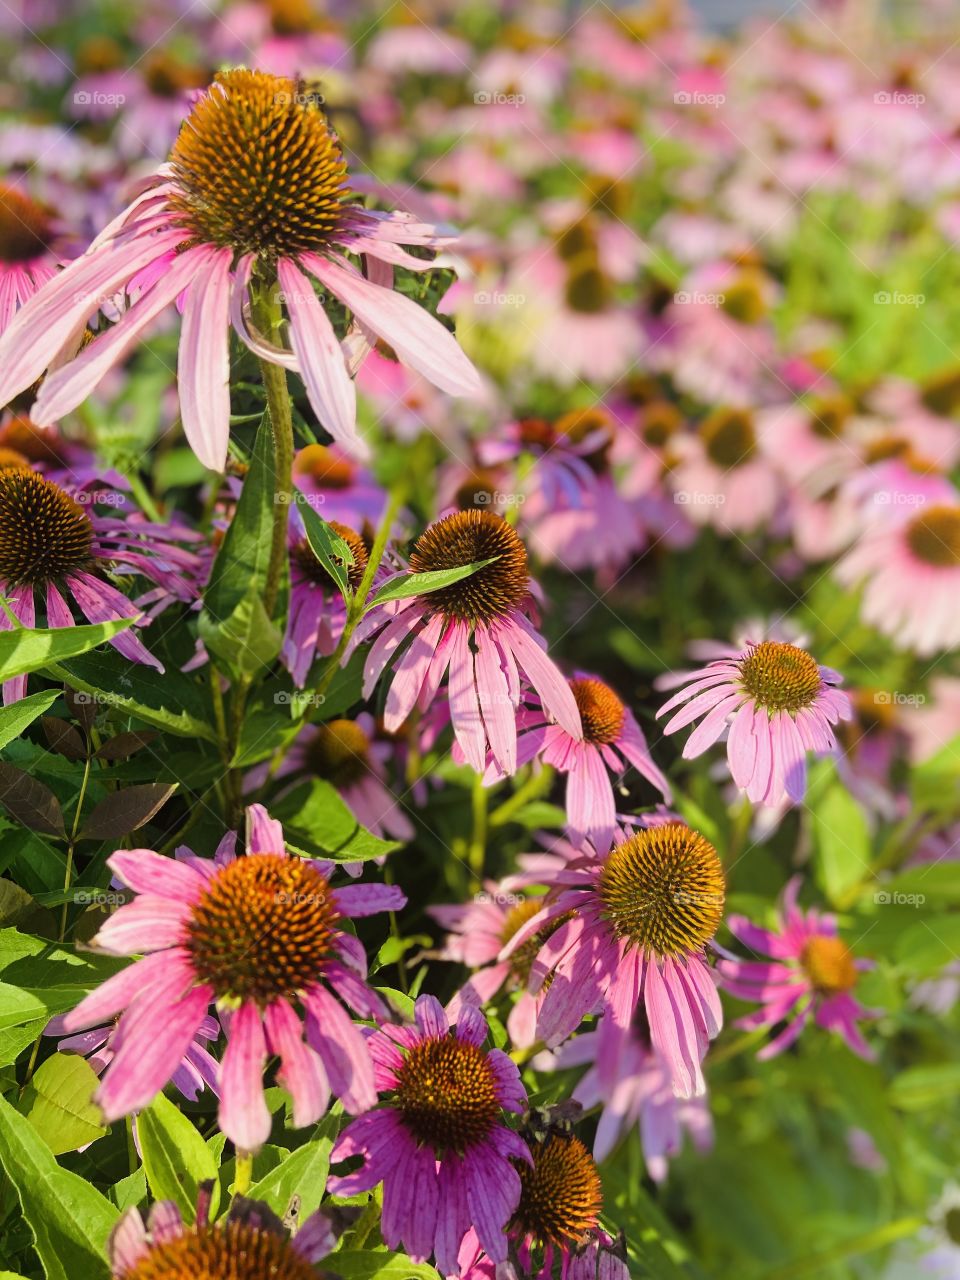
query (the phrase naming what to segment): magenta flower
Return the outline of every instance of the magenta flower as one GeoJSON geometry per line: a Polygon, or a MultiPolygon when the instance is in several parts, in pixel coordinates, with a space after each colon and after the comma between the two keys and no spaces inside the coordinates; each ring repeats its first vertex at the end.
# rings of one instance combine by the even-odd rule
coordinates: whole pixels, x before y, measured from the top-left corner
{"type": "Polygon", "coordinates": [[[956,606],[960,577],[960,503],[956,499],[922,505],[908,519],[874,522],[836,567],[837,579],[850,588],[863,583],[862,619],[892,639],[895,645],[925,657],[960,645],[960,611],[956,606]]]}
{"type": "Polygon", "coordinates": [[[532,967],[529,990],[545,988],[537,1023],[537,1036],[553,1048],[575,1032],[586,1015],[602,1011],[601,1042],[597,1056],[604,1089],[617,1080],[618,1064],[636,1017],[646,1018],[652,1045],[667,1066],[674,1091],[682,1098],[705,1092],[701,1063],[709,1043],[722,1026],[722,1010],[705,952],[722,918],[725,885],[718,853],[700,834],[679,822],[666,822],[644,829],[613,845],[606,857],[573,862],[558,877],[545,908],[520,929],[502,953],[504,960],[550,922],[561,921],[541,948],[532,967]]]}
{"type": "Polygon", "coordinates": [[[394,264],[421,271],[431,264],[404,251],[404,244],[434,249],[450,239],[407,214],[369,211],[352,200],[340,145],[319,105],[292,80],[240,68],[223,72],[195,103],[176,140],[168,162],[128,208],[105,229],[84,256],[74,262],[22,309],[0,343],[0,403],[7,403],[48,369],[31,416],[40,425],[53,423],[80,404],[170,303],[180,300],[183,315],[178,371],[181,415],[187,439],[204,465],[222,471],[227,453],[230,405],[228,342],[231,323],[243,342],[263,358],[301,373],[312,408],[329,433],[358,452],[355,389],[339,342],[314,288],[314,279],[352,312],[363,339],[353,358],[362,358],[376,334],[402,359],[452,395],[473,395],[479,390],[478,376],[450,333],[421,307],[387,287],[394,264]],[[252,292],[277,282],[287,311],[292,351],[275,346],[273,333],[260,333],[248,310],[252,292]],[[78,331],[110,299],[125,292],[127,303],[118,322],[76,353],[78,331]],[[344,250],[371,260],[370,279],[342,256],[344,250]]]}
{"type": "Polygon", "coordinates": [[[531,965],[543,939],[539,935],[507,960],[499,960],[500,953],[522,926],[543,908],[542,898],[519,895],[489,881],[484,891],[466,904],[444,904],[427,907],[428,914],[449,930],[440,953],[441,958],[462,964],[475,971],[447,1006],[448,1014],[455,1017],[462,1003],[485,1005],[502,989],[520,990],[506,1023],[512,1044],[521,1048],[531,1047],[535,1040],[537,999],[526,990],[531,965]]]}
{"type": "Polygon", "coordinates": [[[434,996],[420,995],[415,1004],[415,1026],[382,1025],[367,1041],[375,1063],[377,1089],[388,1096],[384,1105],[354,1120],[340,1135],[330,1156],[333,1163],[362,1155],[364,1164],[354,1172],[328,1180],[328,1190],[334,1195],[353,1195],[383,1183],[382,1237],[389,1248],[402,1247],[416,1261],[434,1255],[442,1275],[459,1275],[457,1256],[467,1231],[473,1226],[483,1248],[496,1263],[507,1260],[507,1244],[504,1229],[519,1200],[521,1183],[513,1161],[531,1160],[525,1142],[503,1122],[502,1111],[524,1112],[528,1101],[516,1065],[499,1049],[482,1049],[489,1028],[482,1014],[474,1006],[463,1004],[453,1030],[442,1007],[434,996]]]}
{"type": "Polygon", "coordinates": [[[499,1265],[483,1250],[474,1232],[467,1235],[460,1253],[460,1280],[548,1280],[556,1274],[562,1280],[628,1280],[629,1274],[621,1241],[616,1243],[600,1225],[603,1195],[600,1176],[593,1158],[582,1142],[565,1127],[549,1125],[542,1136],[530,1136],[528,1161],[517,1165],[521,1186],[519,1202],[507,1229],[510,1247],[508,1264],[499,1265]]]}
{"type": "MultiPolygon", "coordinates": [[[[568,832],[576,845],[588,839],[598,848],[609,848],[617,824],[616,803],[610,774],[620,778],[630,764],[668,800],[672,797],[668,782],[651,757],[645,738],[632,712],[604,681],[581,671],[569,683],[580,714],[583,737],[573,739],[560,724],[549,724],[539,705],[520,712],[517,719],[519,729],[517,767],[538,758],[567,775],[566,804],[568,832]]],[[[491,779],[501,775],[495,765],[487,773],[491,779]]]]}
{"type": "MultiPolygon", "coordinates": [[[[208,1016],[203,1018],[179,1065],[170,1077],[171,1082],[184,1097],[192,1101],[197,1099],[205,1087],[217,1093],[217,1080],[218,1064],[206,1047],[206,1043],[219,1037],[221,1028],[215,1017],[208,1016]]],[[[57,1052],[78,1054],[86,1058],[98,1076],[102,1075],[115,1056],[116,1022],[94,1028],[60,1039],[57,1045],[57,1052]]],[[[44,1030],[44,1036],[62,1035],[64,1018],[61,1016],[51,1019],[44,1030]]]]}
{"type": "MultiPolygon", "coordinates": [[[[142,625],[172,600],[191,602],[198,597],[204,561],[184,544],[195,541],[197,535],[185,527],[149,523],[137,514],[106,516],[100,509],[118,495],[112,490],[78,490],[75,495],[26,466],[15,466],[0,471],[0,590],[9,600],[12,611],[25,628],[37,626],[37,596],[46,615],[46,625],[53,628],[75,626],[71,602],[91,624],[130,617],[142,625]],[[152,581],[154,588],[135,602],[122,593],[111,581],[136,576],[152,581]]],[[[109,641],[127,659],[163,670],[162,666],[130,627],[109,641]]],[[[26,691],[25,675],[4,683],[4,702],[18,701],[26,691]]],[[[8,630],[14,625],[5,613],[0,617],[0,630],[8,630]]]]}
{"type": "Polygon", "coordinates": [[[263,1203],[235,1196],[227,1215],[215,1223],[209,1222],[212,1183],[202,1184],[197,1197],[196,1222],[190,1227],[183,1222],[178,1206],[171,1200],[153,1203],[146,1224],[136,1206],[126,1209],[111,1233],[108,1248],[112,1276],[119,1280],[141,1277],[192,1276],[227,1276],[254,1280],[270,1276],[301,1280],[314,1275],[323,1276],[310,1265],[333,1251],[339,1234],[329,1215],[318,1210],[302,1222],[292,1239],[280,1219],[263,1203]]]}
{"type": "Polygon", "coordinates": [[[784,801],[800,803],[806,791],[806,753],[835,754],[838,749],[832,726],[853,716],[848,695],[835,687],[843,677],[829,668],[818,665],[809,653],[795,645],[769,639],[758,643],[748,642],[744,649],[730,648],[726,654],[697,671],[670,678],[670,683],[685,685],[658,710],[658,718],[672,710],[676,711],[663,728],[668,735],[704,716],[684,746],[683,757],[691,760],[704,752],[727,731],[727,757],[734,782],[755,803],[774,806],[784,801]]]}
{"type": "Polygon", "coordinates": [[[416,706],[426,711],[434,700],[445,673],[449,671],[448,696],[454,733],[468,763],[478,772],[484,772],[488,748],[501,771],[510,775],[517,769],[517,709],[521,697],[520,675],[524,675],[539,695],[546,713],[557,721],[574,741],[582,740],[580,714],[568,684],[544,650],[544,643],[527,616],[532,606],[526,551],[514,529],[502,518],[489,511],[469,510],[450,514],[430,525],[416,541],[408,566],[413,573],[447,570],[490,559],[494,561],[463,579],[428,594],[406,598],[371,611],[354,633],[357,642],[379,633],[366,658],[363,695],[368,698],[391,659],[395,670],[385,703],[384,724],[389,732],[397,731],[416,706]]]}
{"type": "Polygon", "coordinates": [[[93,939],[93,946],[112,955],[141,954],[143,958],[103,983],[62,1020],[66,1032],[98,1026],[122,1011],[113,1046],[115,1053],[95,1097],[109,1122],[145,1106],[173,1075],[215,1000],[229,1037],[218,1078],[220,1127],[240,1151],[256,1151],[268,1138],[272,1120],[264,1099],[263,1070],[269,1053],[280,1057],[279,1080],[292,1096],[295,1125],[312,1124],[325,1110],[332,1091],[353,1114],[376,1103],[373,1067],[364,1039],[343,1003],[362,1017],[385,1016],[386,1008],[365,982],[365,957],[354,936],[341,927],[340,920],[403,907],[406,897],[395,887],[367,883],[334,889],[311,861],[286,855],[281,827],[257,804],[247,810],[246,855],[238,858],[228,837],[213,861],[189,855],[176,861],[146,849],[116,851],[107,864],[138,896],[109,917],[93,939]]]}
{"type": "Polygon", "coordinates": [[[872,1016],[852,995],[860,971],[872,967],[869,961],[856,959],[838,935],[835,917],[812,909],[805,912],[796,905],[802,878],[792,878],[783,895],[781,915],[777,931],[762,929],[741,916],[731,916],[727,923],[734,936],[754,953],[770,959],[748,961],[726,953],[716,964],[723,989],[742,1000],[759,1002],[762,1007],[736,1024],[747,1029],[787,1024],[757,1055],[760,1059],[772,1058],[794,1043],[812,1017],[818,1026],[838,1032],[853,1052],[868,1060],[875,1055],[861,1035],[856,1021],[872,1016]]]}
{"type": "Polygon", "coordinates": [[[647,1172],[654,1181],[663,1181],[667,1176],[668,1159],[681,1151],[684,1130],[688,1133],[699,1151],[709,1150],[713,1143],[713,1126],[706,1097],[677,1098],[672,1087],[670,1074],[664,1063],[634,1029],[619,1058],[615,1083],[602,1084],[598,1057],[602,1038],[598,1030],[581,1033],[565,1043],[556,1053],[556,1066],[560,1069],[585,1065],[589,1067],[570,1095],[587,1110],[600,1107],[593,1149],[594,1158],[602,1162],[612,1152],[623,1135],[633,1128],[638,1128],[647,1172]]]}
{"type": "Polygon", "coordinates": [[[50,211],[12,186],[0,185],[0,335],[6,330],[19,309],[48,281],[56,275],[62,256],[55,247],[58,237],[50,211]]]}

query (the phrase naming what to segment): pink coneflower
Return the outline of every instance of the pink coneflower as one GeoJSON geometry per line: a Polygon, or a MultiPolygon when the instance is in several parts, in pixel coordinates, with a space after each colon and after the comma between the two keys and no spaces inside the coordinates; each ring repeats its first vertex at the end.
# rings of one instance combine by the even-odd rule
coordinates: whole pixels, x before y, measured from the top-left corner
{"type": "Polygon", "coordinates": [[[758,452],[756,431],[751,413],[744,409],[716,409],[699,424],[696,434],[679,436],[671,442],[673,465],[669,474],[669,484],[676,503],[680,504],[691,521],[699,525],[709,524],[722,532],[740,533],[750,531],[770,521],[781,495],[781,484],[769,460],[758,452]]]}
{"type": "Polygon", "coordinates": [[[567,683],[544,649],[543,642],[527,616],[531,602],[526,550],[515,530],[502,518],[489,511],[471,510],[450,514],[430,525],[416,542],[408,564],[413,573],[441,571],[491,559],[489,564],[465,578],[426,595],[411,597],[372,611],[354,633],[358,641],[380,632],[366,659],[363,696],[369,698],[381,674],[402,645],[385,703],[384,724],[389,733],[397,731],[417,704],[424,710],[432,703],[445,673],[449,670],[448,695],[454,733],[468,763],[479,773],[485,769],[488,747],[499,767],[508,774],[516,771],[516,711],[520,698],[520,675],[524,675],[539,694],[544,707],[576,741],[582,737],[579,712],[567,683]]]}
{"type": "Polygon", "coordinates": [[[55,276],[63,259],[57,245],[61,235],[49,210],[14,187],[0,183],[0,334],[5,332],[17,312],[44,284],[55,276]]]}
{"type": "MultiPolygon", "coordinates": [[[[216,1093],[218,1064],[206,1047],[206,1043],[219,1037],[221,1028],[215,1017],[207,1015],[201,1022],[179,1065],[170,1077],[171,1082],[184,1097],[192,1101],[207,1087],[216,1093]]],[[[78,1054],[85,1057],[99,1077],[115,1058],[114,1040],[117,1028],[115,1021],[107,1024],[60,1039],[57,1045],[57,1052],[78,1054]]],[[[44,1031],[44,1036],[63,1035],[63,1016],[51,1019],[44,1031]]]]}
{"type": "Polygon", "coordinates": [[[513,1162],[531,1160],[525,1143],[503,1122],[503,1111],[524,1112],[528,1102],[516,1065],[500,1049],[483,1050],[489,1026],[474,1006],[462,1005],[453,1030],[439,1001],[426,994],[415,1001],[415,1026],[384,1025],[369,1037],[379,1093],[388,1095],[384,1105],[352,1122],[340,1135],[330,1155],[333,1163],[362,1155],[364,1163],[355,1172],[328,1180],[328,1190],[334,1195],[353,1195],[383,1183],[382,1236],[389,1249],[401,1246],[416,1261],[434,1255],[442,1275],[458,1275],[457,1255],[466,1232],[473,1226],[484,1249],[496,1263],[507,1259],[504,1229],[520,1198],[521,1182],[513,1162]]]}
{"type": "Polygon", "coordinates": [[[350,310],[359,325],[388,342],[397,355],[453,395],[475,393],[478,377],[449,332],[414,302],[370,280],[341,256],[345,250],[387,264],[423,270],[429,264],[400,248],[404,244],[435,248],[449,240],[407,214],[370,212],[351,200],[341,148],[314,96],[300,92],[295,81],[245,69],[224,71],[196,102],[175,143],[168,164],[126,210],[104,230],[87,253],[67,268],[17,317],[0,344],[0,402],[6,403],[48,369],[31,416],[41,425],[52,423],[77,406],[169,304],[182,295],[183,322],[179,361],[179,393],[184,432],[202,463],[222,471],[229,437],[228,339],[231,322],[243,341],[265,359],[302,373],[310,403],[326,430],[356,450],[355,391],[342,350],[314,288],[313,278],[350,310]],[[260,334],[248,311],[251,297],[278,281],[287,310],[292,351],[275,346],[274,333],[260,334]],[[126,291],[129,303],[119,321],[72,358],[84,322],[114,295],[126,291]]]}
{"type": "Polygon", "coordinates": [[[555,1065],[560,1069],[589,1064],[589,1068],[570,1095],[586,1109],[601,1108],[593,1148],[594,1158],[602,1162],[612,1152],[622,1136],[634,1127],[638,1128],[647,1173],[656,1182],[666,1179],[669,1158],[681,1152],[684,1131],[688,1133],[699,1151],[708,1151],[713,1143],[713,1126],[706,1097],[677,1098],[672,1087],[670,1073],[663,1061],[633,1028],[619,1058],[616,1079],[612,1085],[602,1075],[598,1060],[603,1038],[598,1030],[579,1034],[561,1047],[556,1054],[555,1065]]]}
{"type": "Polygon", "coordinates": [[[838,580],[848,587],[864,584],[861,608],[863,619],[903,648],[925,657],[960,645],[960,611],[956,606],[960,580],[960,505],[956,501],[919,505],[906,518],[874,523],[835,568],[838,580]]]}
{"type": "MultiPolygon", "coordinates": [[[[643,732],[629,708],[603,680],[580,671],[569,683],[581,717],[583,738],[574,740],[559,724],[549,724],[539,705],[520,710],[518,717],[517,767],[538,758],[567,775],[566,802],[568,830],[573,841],[581,845],[587,838],[598,848],[608,848],[618,820],[611,774],[619,778],[630,764],[659,791],[666,802],[672,798],[668,781],[652,759],[643,732]]],[[[493,765],[492,776],[501,776],[493,765]]]]}
{"type": "Polygon", "coordinates": [[[300,1224],[294,1237],[266,1204],[235,1195],[227,1215],[213,1224],[210,1220],[212,1184],[207,1183],[198,1192],[195,1222],[189,1226],[184,1223],[178,1206],[172,1200],[153,1203],[145,1223],[136,1205],[125,1211],[110,1234],[108,1252],[112,1276],[119,1280],[173,1280],[180,1277],[229,1276],[233,1280],[263,1280],[268,1276],[292,1280],[307,1280],[324,1275],[311,1265],[332,1252],[339,1234],[336,1222],[324,1211],[316,1211],[300,1224]]]}
{"type": "MultiPolygon", "coordinates": [[[[174,600],[189,602],[197,599],[202,560],[186,546],[196,537],[187,528],[149,523],[137,515],[103,515],[102,508],[111,509],[115,491],[77,491],[75,495],[26,466],[0,468],[0,590],[8,597],[12,611],[25,628],[37,625],[37,596],[46,614],[46,625],[53,628],[75,626],[72,603],[91,624],[130,617],[145,625],[162,606],[174,600]],[[153,582],[153,589],[138,601],[131,600],[111,582],[137,576],[153,582]]],[[[164,670],[159,662],[130,627],[109,641],[126,659],[164,670]]],[[[25,675],[4,683],[4,702],[9,703],[22,698],[26,687],[25,675]]],[[[0,629],[9,630],[12,624],[6,613],[0,619],[0,629]]]]}
{"type": "Polygon", "coordinates": [[[257,804],[247,810],[246,854],[238,858],[226,844],[214,860],[193,857],[173,861],[149,850],[119,850],[107,861],[119,879],[139,895],[108,918],[92,942],[107,954],[144,956],[93,991],[64,1020],[65,1031],[77,1032],[120,1014],[114,1057],[95,1096],[109,1122],[145,1106],[172,1076],[215,1000],[229,1036],[218,1079],[220,1128],[242,1152],[256,1151],[269,1137],[271,1118],[264,1099],[263,1072],[268,1054],[280,1056],[279,1080],[292,1096],[295,1125],[312,1124],[325,1110],[332,1091],[353,1114],[376,1103],[372,1063],[364,1039],[341,1000],[362,1017],[386,1014],[381,1001],[365,983],[365,958],[354,937],[341,927],[341,920],[403,907],[406,898],[398,888],[376,884],[357,884],[334,889],[311,861],[286,854],[281,827],[257,804]]]}
{"type": "Polygon", "coordinates": [[[528,1137],[529,1162],[516,1162],[521,1184],[520,1200],[506,1230],[510,1246],[508,1263],[497,1267],[472,1232],[466,1237],[460,1255],[461,1280],[479,1280],[496,1277],[500,1280],[549,1280],[555,1273],[563,1280],[627,1280],[629,1274],[622,1242],[615,1242],[600,1224],[603,1202],[601,1179],[594,1160],[580,1139],[560,1125],[548,1125],[545,1134],[528,1137]]]}
{"type": "Polygon", "coordinates": [[[718,852],[700,834],[679,822],[666,822],[639,831],[614,845],[605,856],[569,865],[548,898],[548,905],[515,935],[502,954],[505,959],[543,927],[561,916],[567,916],[540,950],[532,968],[529,989],[536,992],[550,979],[538,1013],[537,1034],[551,1048],[575,1032],[584,1016],[604,1011],[602,1053],[598,1054],[604,1086],[616,1079],[619,1058],[635,1018],[641,1014],[649,1025],[651,1044],[667,1065],[675,1093],[684,1098],[705,1092],[701,1063],[709,1042],[722,1025],[722,1009],[704,953],[722,918],[725,888],[718,852]]]}
{"type": "MultiPolygon", "coordinates": [[[[386,766],[394,754],[394,743],[377,738],[374,718],[364,711],[354,719],[335,718],[318,725],[305,726],[273,776],[277,779],[296,774],[322,778],[334,786],[359,823],[375,835],[404,841],[412,839],[415,831],[401,804],[386,782],[386,766]]],[[[346,864],[348,872],[353,864],[346,864]]]]}
{"type": "Polygon", "coordinates": [[[526,988],[532,964],[545,936],[538,934],[506,960],[499,960],[500,953],[524,924],[543,908],[543,899],[534,896],[525,897],[489,881],[484,891],[466,904],[445,904],[428,907],[428,913],[449,931],[440,953],[441,958],[462,964],[473,970],[468,980],[449,1003],[447,1012],[454,1017],[463,1002],[484,1005],[503,988],[520,991],[507,1019],[507,1029],[512,1043],[518,1048],[528,1048],[535,1042],[537,999],[526,988]]]}
{"type": "Polygon", "coordinates": [[[852,995],[860,971],[871,967],[869,961],[857,960],[838,935],[835,916],[812,909],[805,912],[797,906],[801,877],[791,879],[784,893],[778,927],[774,932],[758,927],[742,916],[731,916],[727,922],[732,934],[754,954],[770,959],[746,961],[731,955],[718,961],[717,968],[723,990],[743,1000],[760,1002],[763,1007],[738,1021],[739,1026],[750,1029],[788,1023],[758,1054],[759,1059],[770,1059],[794,1043],[812,1017],[819,1027],[838,1032],[853,1052],[866,1059],[875,1056],[858,1030],[858,1019],[873,1016],[852,995]]]}
{"type": "Polygon", "coordinates": [[[848,695],[835,687],[843,679],[837,672],[817,664],[812,656],[799,646],[769,639],[756,644],[749,641],[744,649],[730,648],[727,655],[683,676],[684,686],[657,711],[658,718],[675,709],[663,730],[668,735],[705,716],[684,745],[683,758],[696,759],[727,731],[727,757],[733,780],[752,802],[772,806],[786,799],[799,804],[806,791],[806,753],[833,754],[838,749],[832,726],[852,716],[848,695]]]}

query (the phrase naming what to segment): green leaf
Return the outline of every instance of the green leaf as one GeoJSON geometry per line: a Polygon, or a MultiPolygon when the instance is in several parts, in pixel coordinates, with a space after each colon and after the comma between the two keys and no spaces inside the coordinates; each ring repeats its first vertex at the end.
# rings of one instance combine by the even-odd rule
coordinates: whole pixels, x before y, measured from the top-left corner
{"type": "Polygon", "coordinates": [[[56,673],[75,689],[105,706],[118,708],[156,727],[180,736],[216,741],[209,708],[194,680],[178,671],[169,669],[164,673],[131,662],[112,652],[85,655],[57,665],[56,673]]]}
{"type": "Polygon", "coordinates": [[[34,1245],[48,1280],[75,1280],[80,1275],[86,1280],[107,1280],[110,1274],[106,1259],[107,1240],[118,1218],[118,1211],[85,1179],[60,1167],[51,1151],[34,1130],[28,1119],[21,1115],[4,1099],[0,1097],[0,1148],[3,1152],[4,1170],[17,1195],[34,1240],[34,1245]]]}
{"type": "MultiPolygon", "coordinates": [[[[213,1154],[194,1125],[172,1102],[161,1093],[138,1117],[138,1134],[146,1176],[154,1200],[173,1200],[178,1206],[186,1222],[194,1221],[198,1189],[201,1182],[217,1178],[217,1166],[213,1154]]],[[[216,1203],[211,1206],[211,1215],[216,1214],[216,1203]]]]}
{"type": "Polygon", "coordinates": [[[67,659],[83,654],[114,637],[132,624],[132,619],[122,619],[103,623],[77,626],[68,628],[38,629],[22,628],[0,632],[0,681],[6,681],[18,675],[31,673],[67,659]]]}
{"type": "Polygon", "coordinates": [[[871,865],[869,830],[865,814],[858,803],[839,782],[833,782],[814,800],[810,800],[815,844],[815,863],[818,882],[832,904],[840,905],[846,891],[869,874],[871,865]]]}
{"type": "Polygon", "coordinates": [[[361,826],[332,785],[324,779],[313,779],[298,786],[272,805],[272,815],[282,822],[291,847],[312,857],[319,856],[339,861],[367,860],[383,856],[400,847],[399,842],[382,840],[361,826]]]}
{"type": "Polygon", "coordinates": [[[367,603],[365,612],[375,606],[391,601],[432,592],[470,576],[479,570],[497,560],[500,556],[495,556],[486,559],[450,569],[403,575],[394,578],[383,585],[367,603]]]}
{"type": "Polygon", "coordinates": [[[31,695],[10,706],[0,709],[0,748],[4,747],[23,732],[35,719],[49,708],[59,695],[57,690],[49,690],[31,695]]]}
{"type": "Polygon", "coordinates": [[[960,1062],[946,1062],[929,1065],[923,1065],[910,1068],[902,1072],[892,1081],[889,1091],[889,1100],[892,1105],[903,1110],[913,1111],[946,1104],[954,1105],[960,1094],[960,1062]]]}
{"type": "Polygon", "coordinates": [[[247,591],[227,618],[220,622],[214,622],[205,610],[199,618],[199,633],[208,649],[237,672],[250,677],[255,676],[269,666],[280,652],[283,640],[282,633],[267,615],[263,602],[260,587],[252,581],[247,591]]]}
{"type": "Polygon", "coordinates": [[[426,1263],[414,1263],[406,1255],[378,1250],[350,1251],[341,1250],[331,1257],[330,1262],[337,1274],[347,1280],[440,1280],[437,1271],[426,1263]]]}
{"type": "Polygon", "coordinates": [[[355,558],[349,546],[336,532],[331,525],[316,514],[306,496],[296,490],[295,497],[303,521],[308,543],[319,561],[328,571],[345,597],[350,596],[349,571],[355,564],[355,558]]]}
{"type": "Polygon", "coordinates": [[[278,1166],[251,1187],[248,1195],[253,1199],[265,1202],[282,1218],[286,1213],[294,1196],[300,1197],[299,1218],[302,1222],[319,1207],[325,1188],[330,1163],[329,1158],[338,1127],[338,1117],[327,1116],[318,1127],[324,1136],[313,1139],[287,1155],[278,1166]]]}
{"type": "Polygon", "coordinates": [[[236,670],[249,675],[255,674],[277,656],[283,635],[267,616],[262,603],[270,557],[275,510],[273,433],[268,414],[264,412],[256,437],[250,463],[233,516],[215,560],[204,596],[199,625],[200,634],[209,649],[236,670]]]}
{"type": "Polygon", "coordinates": [[[106,1133],[100,1110],[91,1100],[99,1082],[89,1062],[77,1054],[57,1053],[42,1063],[33,1076],[21,1100],[20,1109],[54,1155],[76,1150],[106,1133]]]}

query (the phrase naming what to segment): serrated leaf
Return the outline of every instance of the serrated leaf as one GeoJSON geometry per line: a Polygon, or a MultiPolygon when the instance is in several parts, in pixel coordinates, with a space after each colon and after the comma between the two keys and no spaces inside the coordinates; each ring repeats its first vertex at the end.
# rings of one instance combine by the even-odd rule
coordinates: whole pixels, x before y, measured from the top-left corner
{"type": "Polygon", "coordinates": [[[0,632],[0,682],[46,668],[53,664],[88,652],[127,629],[133,623],[130,618],[110,622],[62,628],[38,629],[22,628],[0,632]]]}
{"type": "Polygon", "coordinates": [[[315,1138],[288,1154],[279,1165],[253,1186],[249,1192],[250,1198],[265,1202],[282,1218],[286,1213],[293,1197],[300,1197],[299,1218],[302,1222],[319,1207],[325,1189],[330,1162],[329,1157],[338,1128],[337,1117],[325,1117],[318,1129],[326,1131],[324,1136],[315,1138]]]}
{"type": "Polygon", "coordinates": [[[27,727],[40,715],[49,708],[58,696],[55,690],[49,690],[31,695],[10,706],[0,708],[0,750],[22,734],[27,727]]]}
{"type": "Polygon", "coordinates": [[[212,742],[217,741],[209,709],[195,681],[177,671],[171,670],[161,673],[145,666],[133,664],[118,654],[106,652],[86,655],[57,665],[57,675],[102,706],[118,708],[153,726],[180,736],[199,737],[212,742]]]}
{"type": "Polygon", "coordinates": [[[157,732],[149,730],[121,732],[101,744],[94,754],[96,759],[107,761],[125,760],[157,739],[157,732]]]}
{"type": "Polygon", "coordinates": [[[178,784],[148,783],[130,786],[109,794],[97,804],[83,825],[79,834],[80,838],[104,840],[120,839],[149,822],[177,789],[178,784]]]}
{"type": "MultiPolygon", "coordinates": [[[[198,1131],[187,1117],[162,1093],[138,1117],[138,1133],[147,1180],[154,1200],[173,1200],[178,1206],[185,1221],[192,1222],[195,1217],[197,1194],[200,1182],[217,1179],[217,1165],[213,1154],[198,1131]]],[[[211,1215],[216,1213],[217,1203],[212,1203],[211,1215]]]]}
{"type": "Polygon", "coordinates": [[[381,857],[400,847],[399,842],[383,840],[362,827],[331,784],[324,779],[314,779],[299,785],[272,805],[272,815],[282,822],[291,847],[308,854],[340,861],[360,861],[381,857]]]}
{"type": "Polygon", "coordinates": [[[403,575],[394,578],[386,583],[367,601],[365,612],[376,606],[391,601],[430,593],[470,576],[482,568],[495,562],[500,556],[496,556],[450,569],[403,575]]]}
{"type": "Polygon", "coordinates": [[[4,1171],[20,1202],[24,1217],[33,1235],[34,1245],[48,1280],[75,1280],[80,1275],[86,1280],[108,1280],[110,1272],[106,1259],[107,1240],[119,1216],[117,1210],[85,1179],[59,1166],[54,1156],[25,1117],[19,1114],[5,1099],[0,1098],[0,1148],[3,1152],[4,1171]]]}
{"type": "Polygon", "coordinates": [[[54,1155],[76,1150],[106,1133],[100,1109],[91,1101],[99,1081],[88,1061],[76,1054],[58,1053],[45,1060],[34,1074],[22,1097],[19,1108],[54,1155]]]}
{"type": "Polygon", "coordinates": [[[18,768],[5,763],[0,763],[0,800],[15,819],[30,830],[49,835],[65,835],[62,809],[56,795],[45,785],[18,768]]]}
{"type": "Polygon", "coordinates": [[[317,515],[304,495],[295,490],[295,496],[309,546],[318,560],[330,574],[345,597],[350,595],[349,570],[355,566],[355,558],[348,544],[336,533],[331,524],[317,515]]]}

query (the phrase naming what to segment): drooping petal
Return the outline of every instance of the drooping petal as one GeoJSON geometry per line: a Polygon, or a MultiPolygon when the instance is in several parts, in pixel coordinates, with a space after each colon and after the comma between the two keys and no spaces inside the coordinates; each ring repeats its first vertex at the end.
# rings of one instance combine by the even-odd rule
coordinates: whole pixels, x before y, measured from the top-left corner
{"type": "Polygon", "coordinates": [[[187,290],[182,323],[178,360],[178,388],[183,429],[191,448],[206,468],[218,472],[223,472],[227,457],[230,412],[229,321],[231,250],[226,248],[210,252],[197,267],[196,275],[187,290]]]}

